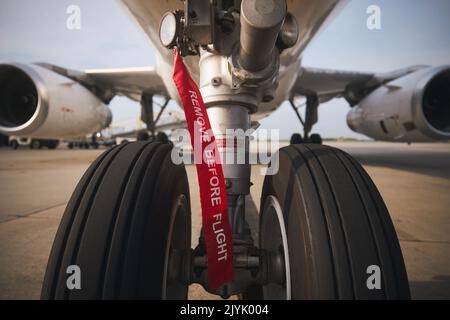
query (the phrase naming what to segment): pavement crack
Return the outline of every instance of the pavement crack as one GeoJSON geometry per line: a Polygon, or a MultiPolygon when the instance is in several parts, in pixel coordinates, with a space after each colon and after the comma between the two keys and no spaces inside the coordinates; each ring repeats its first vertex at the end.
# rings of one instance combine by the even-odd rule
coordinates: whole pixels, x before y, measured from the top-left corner
{"type": "Polygon", "coordinates": [[[404,242],[419,243],[424,243],[441,244],[450,244],[450,241],[446,241],[432,240],[428,240],[410,239],[400,239],[400,242],[404,242]]]}
{"type": "Polygon", "coordinates": [[[23,213],[8,214],[4,215],[12,218],[10,219],[5,219],[4,221],[0,221],[0,224],[15,220],[22,218],[24,218],[37,214],[41,213],[48,210],[62,206],[67,204],[67,201],[63,201],[65,202],[61,202],[42,208],[34,209],[29,211],[21,212],[23,213]]]}

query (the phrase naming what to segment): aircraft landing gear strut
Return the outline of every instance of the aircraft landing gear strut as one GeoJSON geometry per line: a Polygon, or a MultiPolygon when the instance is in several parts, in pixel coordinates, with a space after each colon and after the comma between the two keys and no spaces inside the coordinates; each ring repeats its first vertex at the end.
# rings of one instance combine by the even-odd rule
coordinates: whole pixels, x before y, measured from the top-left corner
{"type": "Polygon", "coordinates": [[[322,137],[318,134],[310,134],[311,131],[314,124],[318,123],[318,112],[319,100],[316,94],[311,94],[306,96],[306,108],[305,119],[303,119],[298,109],[301,107],[295,105],[294,99],[289,99],[289,102],[297,117],[303,127],[303,137],[298,133],[294,133],[291,137],[290,144],[312,143],[315,144],[322,144],[322,137]]]}
{"type": "Polygon", "coordinates": [[[154,107],[156,103],[153,98],[152,94],[143,93],[141,97],[141,120],[146,124],[146,129],[140,130],[137,134],[137,141],[145,141],[150,139],[159,141],[164,142],[168,141],[168,137],[164,132],[160,132],[156,135],[155,129],[156,125],[160,119],[168,104],[170,100],[165,98],[164,104],[160,105],[160,110],[157,115],[155,120],[154,115],[154,107]]]}

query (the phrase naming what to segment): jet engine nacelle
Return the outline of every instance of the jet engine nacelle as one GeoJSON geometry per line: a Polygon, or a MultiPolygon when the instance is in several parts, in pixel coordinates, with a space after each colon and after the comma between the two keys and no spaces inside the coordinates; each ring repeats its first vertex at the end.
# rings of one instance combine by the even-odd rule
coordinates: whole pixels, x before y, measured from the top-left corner
{"type": "Polygon", "coordinates": [[[347,124],[353,131],[364,134],[377,140],[411,142],[424,142],[440,140],[450,140],[450,66],[442,66],[425,68],[390,82],[372,92],[347,114],[347,124]]]}
{"type": "Polygon", "coordinates": [[[111,111],[90,91],[79,83],[40,66],[15,63],[4,64],[0,63],[0,133],[10,135],[43,138],[64,138],[84,136],[101,130],[110,125],[112,118],[111,111]]]}

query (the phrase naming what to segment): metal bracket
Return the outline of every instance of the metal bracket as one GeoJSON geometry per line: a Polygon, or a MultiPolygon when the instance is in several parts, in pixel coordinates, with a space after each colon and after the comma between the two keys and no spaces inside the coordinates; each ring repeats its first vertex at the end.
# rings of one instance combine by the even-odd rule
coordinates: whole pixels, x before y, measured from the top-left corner
{"type": "Polygon", "coordinates": [[[245,69],[240,65],[238,53],[239,53],[239,48],[237,45],[234,49],[234,53],[230,56],[228,60],[231,68],[232,80],[232,89],[238,89],[242,86],[253,87],[269,87],[273,85],[276,81],[280,64],[278,51],[274,50],[272,54],[273,56],[272,62],[265,68],[261,70],[253,72],[245,69]]]}
{"type": "Polygon", "coordinates": [[[184,21],[185,27],[185,32],[192,41],[199,45],[207,45],[213,43],[213,35],[214,17],[213,10],[210,0],[185,0],[185,17],[184,21]]]}
{"type": "Polygon", "coordinates": [[[189,277],[183,281],[190,284],[195,283],[201,284],[209,293],[219,295],[223,298],[227,298],[231,296],[244,293],[249,287],[254,285],[261,286],[273,283],[282,285],[285,279],[284,269],[285,271],[283,254],[279,252],[270,252],[266,250],[262,250],[254,246],[252,242],[246,242],[235,241],[234,252],[235,281],[227,284],[215,290],[208,289],[208,281],[207,276],[208,262],[203,238],[200,236],[199,243],[196,249],[190,251],[190,256],[185,256],[184,263],[190,263],[190,272],[184,274],[189,277]]]}
{"type": "Polygon", "coordinates": [[[172,13],[170,12],[166,13],[160,23],[160,39],[163,45],[170,49],[177,47],[182,56],[193,55],[200,55],[199,47],[208,45],[213,42],[214,18],[213,6],[210,0],[185,0],[184,10],[178,10],[172,13]]]}

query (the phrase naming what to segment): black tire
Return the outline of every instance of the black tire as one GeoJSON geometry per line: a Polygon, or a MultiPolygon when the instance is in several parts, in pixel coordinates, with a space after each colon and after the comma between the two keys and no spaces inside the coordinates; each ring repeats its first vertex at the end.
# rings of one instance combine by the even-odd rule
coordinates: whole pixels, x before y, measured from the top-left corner
{"type": "Polygon", "coordinates": [[[30,148],[33,149],[41,149],[42,147],[42,145],[40,141],[36,139],[33,139],[30,144],[30,148]]]}
{"type": "Polygon", "coordinates": [[[46,146],[50,149],[56,149],[59,145],[59,141],[57,140],[48,140],[46,145],[48,145],[46,146]]]}
{"type": "Polygon", "coordinates": [[[156,134],[155,141],[163,143],[169,143],[170,141],[167,135],[163,132],[159,132],[156,134]]]}
{"type": "Polygon", "coordinates": [[[291,137],[290,142],[291,146],[293,144],[301,144],[303,143],[303,139],[301,135],[302,134],[297,133],[293,133],[291,137]]]}
{"type": "Polygon", "coordinates": [[[17,141],[16,140],[12,140],[10,143],[10,147],[15,150],[16,149],[17,149],[19,145],[17,141]]]}
{"type": "Polygon", "coordinates": [[[74,146],[72,142],[69,142],[68,144],[68,148],[71,149],[73,149],[74,146]]]}
{"type": "MultiPolygon", "coordinates": [[[[191,226],[188,180],[184,166],[173,164],[170,157],[171,150],[170,146],[157,143],[136,142],[117,146],[106,151],[91,165],[78,184],[68,204],[56,235],[49,259],[42,290],[41,298],[46,299],[161,299],[164,281],[170,239],[170,249],[190,250],[191,226]],[[81,290],[67,290],[66,285],[66,268],[70,265],[78,265],[81,271],[81,290]],[[181,204],[182,210],[174,212],[174,204],[181,204]],[[168,235],[173,225],[172,238],[168,235]]],[[[187,298],[187,285],[178,283],[168,288],[167,298],[187,298]]]]}
{"type": "MultiPolygon", "coordinates": [[[[352,157],[340,150],[326,146],[305,144],[285,147],[279,150],[279,170],[277,174],[265,177],[261,200],[260,229],[260,248],[285,251],[278,246],[277,234],[283,235],[281,224],[284,224],[289,261],[291,294],[291,299],[410,299],[409,286],[401,251],[397,237],[386,207],[374,184],[362,167],[352,157]],[[367,283],[369,276],[367,267],[372,265],[380,266],[381,273],[381,289],[369,289],[367,283]],[[276,212],[276,200],[282,213],[276,212]]],[[[264,292],[264,298],[281,298],[288,293],[286,282],[284,287],[273,284],[262,288],[264,292]]]]}
{"type": "Polygon", "coordinates": [[[145,130],[140,130],[142,131],[138,131],[137,136],[137,141],[147,141],[151,138],[150,137],[149,133],[145,130]]]}
{"type": "Polygon", "coordinates": [[[309,140],[312,144],[317,144],[321,145],[323,143],[322,138],[319,134],[311,134],[309,140]]]}

